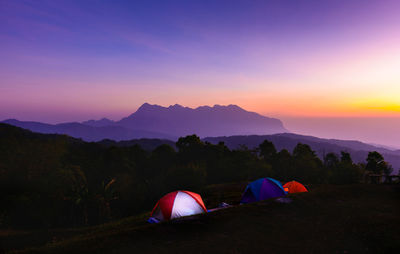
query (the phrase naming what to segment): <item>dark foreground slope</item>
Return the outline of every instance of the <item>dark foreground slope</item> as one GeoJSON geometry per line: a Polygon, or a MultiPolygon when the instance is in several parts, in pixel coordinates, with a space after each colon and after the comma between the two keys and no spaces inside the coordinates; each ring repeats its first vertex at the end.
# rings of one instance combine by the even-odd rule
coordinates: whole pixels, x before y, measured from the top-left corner
{"type": "MultiPolygon", "coordinates": [[[[292,195],[293,203],[287,204],[268,201],[239,206],[179,221],[173,221],[156,225],[148,225],[142,221],[146,217],[130,218],[119,222],[81,231],[81,234],[69,239],[49,244],[43,247],[25,250],[21,253],[209,253],[251,253],[255,252],[270,253],[396,253],[400,247],[399,187],[384,185],[352,185],[342,186],[323,185],[312,188],[308,193],[292,195]]],[[[226,188],[226,184],[209,188],[203,195],[208,203],[214,203],[225,198],[229,201],[239,200],[242,185],[226,188]]],[[[8,238],[9,243],[17,239],[18,235],[8,238]]]]}

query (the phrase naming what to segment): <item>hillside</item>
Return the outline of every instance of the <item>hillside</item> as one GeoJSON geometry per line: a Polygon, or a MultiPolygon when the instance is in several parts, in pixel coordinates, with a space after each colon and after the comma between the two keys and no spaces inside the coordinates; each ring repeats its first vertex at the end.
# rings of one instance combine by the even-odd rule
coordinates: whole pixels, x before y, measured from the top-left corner
{"type": "Polygon", "coordinates": [[[8,124],[30,130],[36,132],[46,134],[63,134],[68,135],[75,138],[80,138],[86,141],[92,142],[93,141],[99,141],[105,139],[109,139],[118,141],[123,140],[127,140],[143,138],[143,137],[152,138],[175,139],[175,137],[167,134],[155,132],[144,130],[133,130],[120,126],[115,125],[97,126],[93,126],[87,125],[80,123],[75,122],[71,123],[52,124],[48,124],[37,122],[20,121],[13,119],[9,119],[2,122],[8,124]]]}
{"type": "MultiPolygon", "coordinates": [[[[397,203],[399,196],[399,187],[392,186],[362,185],[334,186],[328,185],[310,186],[310,193],[294,194],[289,196],[293,201],[287,204],[275,202],[271,200],[230,208],[203,215],[186,218],[156,225],[146,223],[146,214],[95,227],[72,231],[70,230],[59,231],[36,232],[36,237],[30,232],[14,232],[0,237],[4,244],[7,239],[7,249],[18,248],[26,250],[17,253],[126,253],[130,252],[153,253],[248,253],[256,252],[271,253],[396,253],[400,245],[400,219],[398,215],[399,207],[397,203]],[[27,250],[31,246],[38,246],[27,250]]],[[[240,199],[242,184],[210,186],[203,195],[207,204],[223,200],[231,203],[240,199]]]]}
{"type": "MultiPolygon", "coordinates": [[[[0,123],[0,137],[3,137],[5,139],[10,137],[14,137],[20,140],[21,143],[23,143],[33,139],[45,141],[46,140],[51,141],[55,141],[58,139],[63,139],[67,140],[67,143],[85,144],[86,142],[76,138],[70,137],[66,135],[56,134],[45,134],[38,132],[34,132],[30,130],[22,128],[16,126],[3,123],[0,123]]],[[[155,139],[147,138],[145,139],[133,139],[125,141],[117,141],[106,139],[96,142],[100,145],[105,147],[118,146],[122,147],[138,145],[147,151],[151,151],[161,145],[167,144],[171,146],[175,146],[175,143],[172,141],[164,139],[155,139]]]]}
{"type": "MultiPolygon", "coordinates": [[[[144,150],[133,141],[125,142],[104,141],[100,143],[90,143],[63,135],[36,133],[6,124],[0,124],[0,199],[3,205],[0,209],[0,247],[4,250],[34,248],[26,251],[32,253],[68,253],[73,252],[120,253],[138,251],[145,253],[164,252],[216,252],[241,253],[263,248],[275,253],[286,253],[293,249],[308,253],[317,252],[356,252],[387,253],[397,247],[398,234],[399,188],[394,185],[355,184],[363,181],[364,168],[342,159],[335,166],[325,165],[307,145],[296,145],[297,152],[276,158],[272,164],[259,154],[247,149],[230,149],[222,143],[215,145],[205,142],[194,136],[183,137],[176,144],[176,149],[165,144],[151,150],[144,150]],[[283,182],[295,179],[305,184],[311,192],[293,196],[293,202],[289,204],[276,203],[272,201],[240,206],[201,216],[151,226],[145,222],[151,209],[160,197],[173,190],[187,189],[201,194],[207,207],[213,208],[223,201],[237,206],[247,182],[266,176],[272,177],[283,182]],[[326,183],[343,184],[335,186],[326,183]]],[[[152,146],[166,140],[145,140],[145,144],[152,146]]]]}

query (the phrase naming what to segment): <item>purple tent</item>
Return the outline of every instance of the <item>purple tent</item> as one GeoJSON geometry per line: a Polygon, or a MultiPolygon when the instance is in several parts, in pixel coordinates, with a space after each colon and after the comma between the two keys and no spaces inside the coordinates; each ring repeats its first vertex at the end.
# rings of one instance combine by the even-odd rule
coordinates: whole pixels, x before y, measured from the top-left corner
{"type": "Polygon", "coordinates": [[[279,181],[276,180],[271,178],[262,178],[248,184],[243,194],[241,201],[241,203],[249,203],[267,199],[271,198],[280,197],[286,195],[286,193],[283,188],[279,181]]]}

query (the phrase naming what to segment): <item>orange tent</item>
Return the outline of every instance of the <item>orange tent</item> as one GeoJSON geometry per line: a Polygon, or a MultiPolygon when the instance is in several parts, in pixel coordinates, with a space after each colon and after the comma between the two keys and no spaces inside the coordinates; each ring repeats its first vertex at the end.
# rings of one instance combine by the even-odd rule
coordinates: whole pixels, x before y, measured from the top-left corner
{"type": "Polygon", "coordinates": [[[289,193],[307,192],[309,191],[300,183],[295,181],[290,181],[283,185],[284,190],[289,193]]]}

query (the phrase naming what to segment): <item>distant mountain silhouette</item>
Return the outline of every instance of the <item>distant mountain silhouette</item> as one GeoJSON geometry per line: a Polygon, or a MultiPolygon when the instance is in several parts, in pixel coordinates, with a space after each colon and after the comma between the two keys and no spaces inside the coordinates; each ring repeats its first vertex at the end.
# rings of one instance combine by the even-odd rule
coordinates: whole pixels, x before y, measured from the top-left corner
{"type": "Polygon", "coordinates": [[[115,122],[106,118],[102,118],[101,120],[90,120],[82,122],[82,124],[94,127],[101,127],[113,125],[115,124],[115,122]]]}
{"type": "MultiPolygon", "coordinates": [[[[35,132],[12,125],[4,123],[0,123],[0,142],[1,138],[13,136],[20,140],[19,141],[25,142],[31,139],[37,139],[41,140],[46,141],[56,140],[62,138],[70,143],[77,143],[82,144],[86,142],[81,139],[79,139],[65,135],[55,134],[46,134],[35,132]]],[[[133,139],[125,141],[120,141],[118,142],[113,140],[107,139],[102,140],[97,142],[97,143],[106,147],[116,146],[125,147],[131,146],[138,145],[143,149],[147,151],[151,151],[163,144],[167,144],[175,148],[175,142],[169,140],[163,139],[152,139],[148,138],[146,139],[133,139]]]]}
{"type": "Polygon", "coordinates": [[[118,121],[114,121],[104,118],[100,120],[91,120],[80,123],[76,122],[58,124],[54,125],[37,122],[27,122],[10,119],[3,122],[37,132],[44,133],[50,133],[65,134],[88,141],[99,141],[103,139],[111,139],[117,141],[144,138],[154,138],[175,140],[179,137],[188,135],[195,134],[201,137],[210,136],[233,135],[247,135],[256,134],[261,135],[288,132],[279,119],[269,118],[256,113],[247,111],[235,105],[222,106],[216,105],[212,107],[206,106],[199,107],[194,109],[177,105],[166,107],[145,103],[134,113],[129,116],[118,121]]]}
{"type": "Polygon", "coordinates": [[[383,155],[386,161],[388,161],[394,168],[394,173],[398,172],[400,168],[400,150],[395,151],[363,143],[359,141],[328,139],[324,139],[311,136],[307,136],[289,133],[282,133],[284,134],[266,135],[234,136],[210,137],[205,138],[202,140],[215,144],[219,142],[223,142],[231,149],[236,149],[243,145],[244,145],[251,149],[259,146],[266,139],[274,143],[277,150],[287,149],[290,153],[298,143],[308,144],[317,154],[322,159],[326,153],[332,152],[336,153],[340,156],[340,151],[346,151],[350,153],[353,159],[353,161],[366,163],[368,152],[373,151],[377,151],[383,155]]]}
{"type": "Polygon", "coordinates": [[[278,119],[265,117],[256,113],[247,111],[235,105],[222,106],[218,105],[211,107],[207,106],[203,106],[193,109],[176,104],[172,106],[166,107],[145,103],[133,114],[116,122],[117,125],[132,129],[134,128],[165,133],[175,136],[183,136],[195,134],[201,137],[209,136],[232,135],[244,135],[257,134],[261,135],[268,134],[288,132],[283,126],[282,122],[278,119]]]}
{"type": "Polygon", "coordinates": [[[144,137],[151,138],[175,139],[175,137],[166,134],[153,132],[149,131],[139,130],[133,130],[129,129],[119,126],[115,125],[107,126],[95,127],[75,122],[69,123],[56,124],[56,125],[40,123],[41,122],[30,122],[20,121],[13,119],[9,119],[2,122],[12,125],[40,133],[49,134],[65,134],[76,138],[80,138],[86,141],[99,141],[105,139],[110,139],[118,141],[123,140],[139,139],[144,137]]]}

